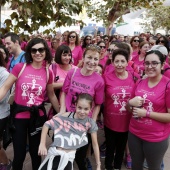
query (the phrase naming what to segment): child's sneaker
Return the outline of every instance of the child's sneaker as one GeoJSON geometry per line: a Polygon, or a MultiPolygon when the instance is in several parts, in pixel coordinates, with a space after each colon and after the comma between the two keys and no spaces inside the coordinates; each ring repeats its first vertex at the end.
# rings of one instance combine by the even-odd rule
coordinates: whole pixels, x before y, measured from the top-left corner
{"type": "Polygon", "coordinates": [[[132,165],[132,162],[130,154],[129,153],[126,157],[126,167],[127,169],[131,169],[132,165]]]}
{"type": "Polygon", "coordinates": [[[106,156],[105,155],[105,151],[101,151],[100,154],[100,158],[104,159],[106,156]]]}
{"type": "Polygon", "coordinates": [[[92,170],[92,166],[90,161],[87,157],[86,160],[87,170],[92,170]]]}
{"type": "Polygon", "coordinates": [[[102,152],[106,150],[106,142],[104,142],[104,143],[100,145],[100,151],[102,152]]]}

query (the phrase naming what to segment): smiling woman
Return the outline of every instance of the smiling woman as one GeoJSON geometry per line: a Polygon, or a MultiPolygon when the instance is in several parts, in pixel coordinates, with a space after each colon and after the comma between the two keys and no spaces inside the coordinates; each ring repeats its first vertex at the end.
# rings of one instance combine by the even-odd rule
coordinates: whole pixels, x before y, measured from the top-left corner
{"type": "Polygon", "coordinates": [[[51,62],[52,58],[50,51],[47,44],[44,39],[37,38],[33,38],[28,44],[25,52],[26,66],[18,79],[18,76],[24,64],[22,63],[15,65],[11,73],[3,85],[0,89],[0,100],[2,99],[13,84],[15,83],[15,96],[14,103],[12,106],[11,112],[14,128],[15,126],[15,131],[12,135],[13,139],[14,155],[13,165],[13,169],[22,170],[23,168],[23,163],[25,158],[26,152],[25,150],[26,146],[27,133],[28,133],[29,143],[29,151],[31,156],[32,162],[33,170],[37,170],[41,162],[41,158],[38,154],[38,148],[40,140],[40,134],[42,126],[46,120],[46,114],[44,104],[44,95],[46,91],[50,100],[57,113],[59,111],[58,102],[53,90],[53,78],[52,71],[48,70],[47,64],[51,62]]]}

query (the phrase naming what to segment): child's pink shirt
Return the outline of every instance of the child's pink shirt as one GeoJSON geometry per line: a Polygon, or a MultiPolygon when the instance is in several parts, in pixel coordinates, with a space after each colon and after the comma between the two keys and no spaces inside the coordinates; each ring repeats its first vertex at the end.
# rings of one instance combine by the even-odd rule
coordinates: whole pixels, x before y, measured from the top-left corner
{"type": "MultiPolygon", "coordinates": [[[[167,109],[170,108],[170,85],[168,77],[162,76],[162,78],[158,84],[152,88],[148,87],[148,78],[146,79],[141,80],[137,83],[134,96],[140,96],[144,98],[144,102],[143,107],[147,110],[151,111],[152,112],[156,112],[161,114],[165,114],[167,113],[167,109]]],[[[164,140],[169,136],[170,130],[170,123],[166,123],[160,122],[150,118],[144,117],[143,118],[139,118],[137,119],[131,118],[130,125],[130,129],[129,127],[130,132],[142,139],[151,142],[159,142],[164,140]]]]}
{"type": "MultiPolygon", "coordinates": [[[[45,66],[43,66],[39,69],[37,69],[33,68],[31,64],[27,64],[24,70],[20,76],[17,80],[15,84],[16,84],[15,89],[15,99],[14,99],[16,103],[21,105],[30,107],[33,105],[39,105],[43,103],[44,99],[44,95],[46,91],[46,85],[48,84],[52,84],[53,82],[53,77],[52,72],[53,71],[49,70],[49,78],[47,83],[47,74],[45,66]]],[[[18,75],[20,72],[23,66],[23,63],[20,63],[13,67],[12,74],[16,77],[18,77],[18,75]]],[[[16,115],[16,118],[26,118],[26,119],[30,118],[30,112],[21,112],[16,115]]],[[[42,111],[40,109],[40,115],[42,111]]]]}
{"type": "Polygon", "coordinates": [[[72,51],[72,55],[73,65],[77,66],[79,62],[79,60],[82,60],[83,53],[82,48],[81,46],[75,46],[75,47],[72,51]]]}
{"type": "MultiPolygon", "coordinates": [[[[82,75],[80,71],[82,69],[78,68],[77,69],[73,77],[72,77],[74,70],[75,69],[70,70],[67,75],[62,89],[66,94],[66,100],[65,98],[66,107],[67,111],[75,111],[75,102],[79,93],[87,93],[93,96],[94,102],[95,105],[99,105],[103,103],[104,89],[104,83],[103,79],[98,73],[94,72],[91,75],[87,76],[82,75]]],[[[91,113],[89,115],[91,118],[91,113]]]]}
{"type": "Polygon", "coordinates": [[[104,112],[104,122],[105,126],[114,131],[121,132],[125,132],[129,130],[129,124],[131,116],[131,112],[130,114],[126,109],[126,105],[128,101],[131,97],[135,84],[132,74],[128,72],[128,77],[125,79],[119,79],[116,75],[114,71],[108,73],[103,75],[104,80],[105,84],[105,93],[104,112]]]}

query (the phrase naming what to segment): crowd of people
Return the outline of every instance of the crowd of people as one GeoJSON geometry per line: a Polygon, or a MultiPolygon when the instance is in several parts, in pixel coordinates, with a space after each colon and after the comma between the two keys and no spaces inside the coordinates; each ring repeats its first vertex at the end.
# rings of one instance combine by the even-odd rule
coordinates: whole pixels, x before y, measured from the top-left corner
{"type": "Polygon", "coordinates": [[[72,170],[74,159],[77,164],[79,170],[92,170],[88,156],[90,148],[94,153],[96,164],[95,170],[101,170],[101,164],[100,159],[105,158],[104,164],[105,170],[121,170],[123,161],[127,169],[138,170],[142,170],[144,166],[152,170],[163,170],[164,166],[163,159],[169,144],[170,124],[170,48],[170,36],[165,36],[158,33],[154,36],[149,32],[133,36],[126,36],[116,33],[112,36],[96,34],[95,36],[89,35],[80,38],[76,31],[66,31],[62,34],[58,33],[54,36],[38,34],[30,36],[28,41],[23,36],[10,32],[2,36],[0,47],[0,163],[0,170],[22,170],[27,151],[27,145],[30,154],[33,170],[72,170]],[[14,152],[14,156],[13,160],[9,160],[5,152],[8,145],[4,139],[8,135],[12,141],[14,152]],[[101,146],[98,145],[97,132],[99,128],[104,130],[105,140],[101,146]],[[46,144],[46,137],[49,130],[53,132],[52,142],[48,150],[46,144]],[[47,113],[45,106],[48,102],[52,106],[47,113]],[[42,156],[47,156],[42,163],[42,156]]]}

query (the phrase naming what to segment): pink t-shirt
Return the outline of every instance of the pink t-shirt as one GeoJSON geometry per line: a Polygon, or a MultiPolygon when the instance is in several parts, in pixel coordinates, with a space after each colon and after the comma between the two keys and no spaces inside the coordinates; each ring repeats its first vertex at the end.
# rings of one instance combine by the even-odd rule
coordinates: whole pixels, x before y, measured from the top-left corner
{"type": "Polygon", "coordinates": [[[133,57],[132,62],[133,60],[135,64],[138,68],[138,72],[140,76],[143,76],[144,72],[144,60],[140,61],[139,60],[139,55],[135,55],[137,56],[133,57]]]}
{"type": "MultiPolygon", "coordinates": [[[[99,105],[103,103],[104,89],[104,83],[103,79],[99,74],[95,72],[88,76],[86,76],[82,75],[80,71],[82,69],[78,68],[77,69],[73,77],[72,76],[74,72],[74,69],[70,70],[67,75],[62,89],[66,94],[66,101],[65,99],[66,107],[67,111],[71,111],[71,112],[75,111],[75,102],[79,93],[87,93],[93,96],[94,102],[94,104],[99,105]]],[[[92,112],[88,115],[91,116],[92,112]]]]}
{"type": "Polygon", "coordinates": [[[127,102],[131,97],[131,92],[132,94],[135,84],[132,74],[128,72],[128,76],[127,78],[123,80],[118,78],[115,73],[114,71],[108,73],[103,75],[104,80],[105,84],[105,93],[104,112],[104,122],[105,126],[109,128],[114,131],[121,132],[125,132],[129,130],[129,121],[130,123],[131,114],[129,113],[128,112],[125,107],[127,102]]]}
{"type": "Polygon", "coordinates": [[[104,56],[103,58],[99,60],[99,64],[100,64],[104,67],[106,63],[107,59],[108,61],[108,56],[104,56]]]}
{"type": "Polygon", "coordinates": [[[166,63],[165,62],[164,69],[164,74],[163,75],[170,79],[170,66],[166,63]]]}
{"type": "Polygon", "coordinates": [[[21,45],[21,49],[24,51],[25,51],[27,44],[27,42],[23,41],[22,40],[20,47],[21,45]]]}
{"type": "MultiPolygon", "coordinates": [[[[15,91],[15,99],[14,99],[16,103],[21,105],[30,107],[33,105],[41,105],[44,100],[44,96],[46,89],[46,85],[48,84],[52,84],[53,82],[53,77],[52,72],[53,71],[49,70],[49,78],[47,81],[47,74],[46,69],[43,65],[42,68],[38,69],[33,68],[32,65],[29,64],[28,63],[20,76],[16,82],[15,91]]],[[[23,66],[23,63],[20,63],[13,67],[12,74],[16,77],[18,77],[18,75],[20,72],[23,66]]],[[[28,112],[22,112],[17,114],[16,117],[17,118],[30,118],[30,112],[26,111],[28,112]]],[[[40,109],[40,115],[42,111],[40,109]]]]}
{"type": "Polygon", "coordinates": [[[59,64],[55,63],[55,68],[53,65],[53,69],[51,64],[50,67],[50,68],[53,72],[54,77],[57,77],[58,80],[56,81],[59,83],[65,82],[64,81],[66,77],[68,72],[72,69],[75,68],[77,68],[77,66],[71,65],[71,69],[70,70],[67,70],[68,71],[61,69],[61,68],[59,64]],[[54,75],[55,74],[57,75],[54,75]]]}
{"type": "MultiPolygon", "coordinates": [[[[152,88],[148,87],[148,78],[146,79],[141,80],[137,83],[134,96],[140,96],[144,98],[144,102],[143,106],[146,110],[149,109],[149,111],[157,112],[161,114],[167,113],[167,108],[170,108],[170,85],[168,77],[162,76],[162,78],[158,84],[152,88]]],[[[169,136],[170,130],[170,123],[163,123],[147,117],[142,117],[144,118],[139,118],[137,119],[131,118],[130,125],[129,129],[131,133],[135,134],[135,135],[144,140],[151,142],[159,142],[164,140],[169,136]]]]}
{"type": "Polygon", "coordinates": [[[72,57],[73,63],[76,67],[78,64],[80,59],[81,60],[82,60],[83,52],[81,46],[75,46],[75,47],[72,51],[72,57]]]}

